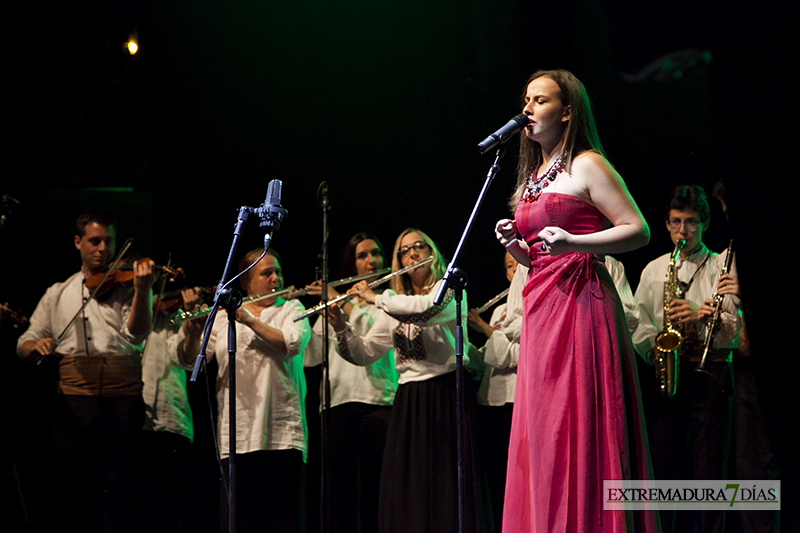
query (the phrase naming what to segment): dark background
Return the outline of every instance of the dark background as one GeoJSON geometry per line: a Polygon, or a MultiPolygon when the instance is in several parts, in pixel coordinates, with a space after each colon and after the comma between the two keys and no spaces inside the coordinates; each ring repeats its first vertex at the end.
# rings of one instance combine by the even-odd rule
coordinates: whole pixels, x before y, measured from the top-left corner
{"type": "MultiPolygon", "coordinates": [[[[357,231],[373,231],[389,249],[400,230],[413,225],[429,233],[446,255],[452,255],[494,155],[479,155],[474,145],[519,112],[524,79],[539,68],[570,68],[583,80],[592,96],[605,148],[653,227],[652,248],[623,255],[634,285],[645,262],[671,247],[661,223],[665,196],[678,183],[699,183],[709,188],[720,176],[714,169],[714,30],[693,31],[698,21],[679,28],[675,22],[711,18],[711,11],[633,13],[595,1],[549,5],[524,1],[407,2],[233,2],[132,3],[123,7],[101,2],[58,8],[33,29],[20,74],[20,123],[12,154],[22,162],[2,191],[21,201],[4,231],[4,239],[27,239],[19,234],[48,227],[44,246],[71,245],[75,213],[98,200],[86,188],[122,188],[148,194],[129,201],[118,191],[101,203],[116,211],[121,202],[140,205],[134,216],[120,210],[120,237],[136,236],[133,254],[164,262],[168,253],[201,284],[212,285],[220,276],[240,205],[259,206],[271,179],[283,180],[283,205],[290,211],[272,245],[284,254],[287,283],[302,285],[314,280],[322,233],[317,187],[324,179],[330,188],[330,258],[337,267],[342,243],[357,231]],[[141,51],[132,58],[122,47],[130,35],[137,35],[141,51]]],[[[513,188],[517,140],[513,140],[460,262],[473,280],[470,301],[477,305],[503,289],[502,250],[493,238],[494,221],[507,215],[505,203],[513,188]]],[[[52,264],[43,265],[39,289],[75,270],[78,258],[65,251],[56,274],[52,264]]],[[[262,243],[259,229],[251,222],[241,251],[262,243]]],[[[729,238],[716,224],[707,239],[719,251],[729,238]]]]}
{"type": "MultiPolygon", "coordinates": [[[[703,2],[537,2],[521,0],[320,1],[316,0],[134,2],[92,2],[53,6],[18,5],[8,10],[6,60],[8,151],[0,192],[18,200],[0,233],[2,275],[6,281],[0,299],[29,315],[46,287],[78,270],[80,261],[72,245],[75,216],[87,206],[98,205],[118,213],[120,239],[135,237],[132,253],[164,263],[168,254],[189,273],[188,284],[214,285],[221,275],[239,206],[263,203],[269,180],[283,180],[283,205],[289,212],[272,245],[283,254],[286,283],[301,286],[314,280],[323,233],[316,189],[323,180],[329,184],[331,279],[336,279],[341,246],[357,230],[376,233],[390,250],[398,232],[411,225],[426,231],[450,258],[494,157],[477,155],[476,144],[520,111],[519,99],[526,77],[540,68],[569,68],[585,83],[592,99],[605,149],[650,223],[653,238],[647,248],[620,255],[634,290],[644,264],[672,248],[662,222],[664,201],[676,184],[698,183],[710,193],[714,181],[725,178],[734,225],[728,227],[715,200],[707,245],[720,252],[734,235],[753,345],[771,361],[776,385],[793,365],[781,357],[790,344],[782,329],[789,313],[775,309],[795,266],[775,264],[797,227],[792,209],[798,188],[790,168],[793,106],[788,89],[791,76],[788,41],[797,23],[776,2],[742,3],[722,7],[703,2]],[[134,34],[139,41],[140,53],[131,57],[122,46],[134,34]]],[[[507,215],[506,201],[513,188],[517,145],[513,140],[458,264],[470,275],[469,302],[477,306],[504,288],[501,248],[493,238],[494,221],[507,215]]],[[[239,252],[261,245],[263,236],[251,220],[239,252]]],[[[37,378],[11,361],[11,379],[24,383],[37,378]]],[[[26,418],[13,431],[25,436],[32,421],[26,418]]],[[[776,407],[796,400],[775,396],[776,407]]]]}

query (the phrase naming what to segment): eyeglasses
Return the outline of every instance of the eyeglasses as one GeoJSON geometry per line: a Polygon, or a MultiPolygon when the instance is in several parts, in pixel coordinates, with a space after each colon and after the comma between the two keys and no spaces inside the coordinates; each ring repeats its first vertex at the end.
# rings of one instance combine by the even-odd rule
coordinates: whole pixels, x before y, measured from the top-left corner
{"type": "Polygon", "coordinates": [[[683,220],[674,218],[668,220],[668,224],[671,230],[675,230],[676,231],[680,230],[682,225],[684,225],[688,231],[695,231],[698,227],[700,223],[697,219],[691,218],[683,220]]]}
{"type": "Polygon", "coordinates": [[[398,255],[400,259],[404,258],[411,252],[412,248],[418,252],[420,252],[428,249],[429,245],[423,241],[418,241],[409,246],[405,246],[401,247],[398,251],[398,255]]]}

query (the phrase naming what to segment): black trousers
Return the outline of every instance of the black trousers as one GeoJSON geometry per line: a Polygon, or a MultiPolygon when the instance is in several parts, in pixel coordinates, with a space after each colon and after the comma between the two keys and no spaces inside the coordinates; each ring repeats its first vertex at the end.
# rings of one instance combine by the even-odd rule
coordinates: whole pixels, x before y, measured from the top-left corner
{"type": "Polygon", "coordinates": [[[186,474],[185,467],[187,451],[190,444],[189,439],[181,435],[165,431],[142,431],[142,486],[139,492],[141,500],[140,509],[143,528],[148,533],[180,533],[184,531],[184,511],[188,502],[193,500],[191,495],[196,488],[185,485],[186,474]]]}
{"type": "MultiPolygon", "coordinates": [[[[701,479],[726,479],[726,470],[732,439],[733,391],[733,375],[731,363],[713,362],[708,365],[709,376],[694,371],[697,364],[681,359],[678,390],[674,398],[655,397],[649,410],[648,420],[651,454],[655,478],[660,480],[701,479]]],[[[667,533],[673,531],[722,532],[724,528],[725,511],[683,511],[676,513],[660,512],[663,531],[667,533]]]]}
{"type": "Polygon", "coordinates": [[[144,406],[141,396],[131,397],[70,396],[60,394],[56,399],[53,424],[54,460],[54,476],[57,506],[54,518],[54,530],[89,532],[125,532],[138,530],[135,509],[136,488],[138,484],[140,437],[144,420],[144,406]]]}
{"type": "MultiPolygon", "coordinates": [[[[303,533],[305,529],[304,517],[305,511],[305,466],[301,450],[284,450],[260,451],[238,454],[236,463],[237,529],[238,533],[264,532],[279,533],[303,533]]],[[[225,493],[221,497],[220,531],[224,533],[228,532],[228,503],[225,493]]],[[[223,467],[227,475],[229,459],[223,459],[223,467]]]]}
{"type": "Polygon", "coordinates": [[[331,408],[328,414],[329,488],[330,532],[370,533],[378,530],[378,498],[382,463],[388,423],[391,413],[391,406],[378,406],[355,402],[349,402],[331,408]]]}

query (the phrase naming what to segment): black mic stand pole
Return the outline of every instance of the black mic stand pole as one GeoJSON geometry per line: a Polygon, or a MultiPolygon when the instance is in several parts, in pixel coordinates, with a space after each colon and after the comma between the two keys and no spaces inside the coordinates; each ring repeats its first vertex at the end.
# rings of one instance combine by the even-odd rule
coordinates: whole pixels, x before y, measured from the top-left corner
{"type": "MultiPolygon", "coordinates": [[[[330,529],[330,508],[329,447],[329,414],[331,398],[329,367],[329,338],[328,331],[329,325],[327,308],[321,313],[322,325],[322,410],[320,422],[321,426],[321,472],[320,531],[324,533],[330,529]]],[[[328,264],[328,215],[330,208],[327,182],[322,181],[319,188],[318,194],[322,211],[323,231],[323,241],[321,251],[321,303],[325,304],[328,300],[328,283],[329,279],[328,264]]]]}
{"type": "Polygon", "coordinates": [[[206,323],[201,346],[190,380],[194,382],[203,364],[211,330],[219,307],[226,308],[228,315],[229,397],[229,475],[228,479],[229,533],[236,533],[237,512],[236,507],[236,422],[235,409],[236,387],[236,323],[235,319],[236,311],[242,304],[241,294],[230,289],[227,285],[239,241],[250,211],[261,218],[259,226],[268,228],[264,241],[264,255],[269,249],[272,238],[272,231],[279,227],[280,222],[287,212],[279,205],[273,205],[273,201],[280,203],[281,180],[272,180],[269,185],[267,198],[260,208],[241,207],[234,231],[234,236],[223,273],[216,292],[214,305],[206,323]]]}
{"type": "MultiPolygon", "coordinates": [[[[236,533],[236,440],[235,389],[236,324],[235,319],[236,311],[242,304],[241,294],[236,291],[232,291],[227,285],[239,241],[249,214],[250,208],[245,206],[240,208],[233,239],[221,279],[219,283],[213,307],[206,322],[202,343],[190,380],[195,381],[204,362],[210,332],[213,327],[217,311],[221,307],[227,310],[228,314],[229,400],[229,455],[227,493],[228,503],[228,521],[229,533],[236,533]]],[[[265,250],[271,239],[271,234],[265,237],[265,250]]]]}
{"type": "Polygon", "coordinates": [[[461,318],[462,314],[461,304],[464,290],[467,284],[467,274],[460,269],[456,265],[464,245],[492,181],[500,169],[499,162],[505,152],[505,144],[501,144],[498,148],[495,159],[490,169],[461,237],[455,252],[443,277],[443,281],[434,299],[434,305],[441,305],[443,301],[448,288],[453,289],[456,302],[456,344],[455,348],[456,362],[456,406],[458,481],[458,532],[464,532],[464,484],[463,475],[464,467],[463,434],[463,365],[464,343],[463,331],[461,318]]]}

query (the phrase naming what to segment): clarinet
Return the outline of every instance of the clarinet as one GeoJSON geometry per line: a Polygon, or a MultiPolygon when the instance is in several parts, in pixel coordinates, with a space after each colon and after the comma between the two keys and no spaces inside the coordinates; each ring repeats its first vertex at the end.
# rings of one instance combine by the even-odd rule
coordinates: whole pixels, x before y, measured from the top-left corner
{"type": "MultiPolygon", "coordinates": [[[[724,296],[717,293],[717,289],[714,290],[713,297],[714,311],[707,325],[707,334],[704,344],[704,348],[700,363],[695,371],[708,374],[707,368],[708,362],[708,356],[715,332],[718,325],[722,307],[722,303],[724,296]]],[[[726,250],[726,254],[722,271],[720,277],[730,272],[733,255],[733,241],[731,240],[726,250]]]]}

